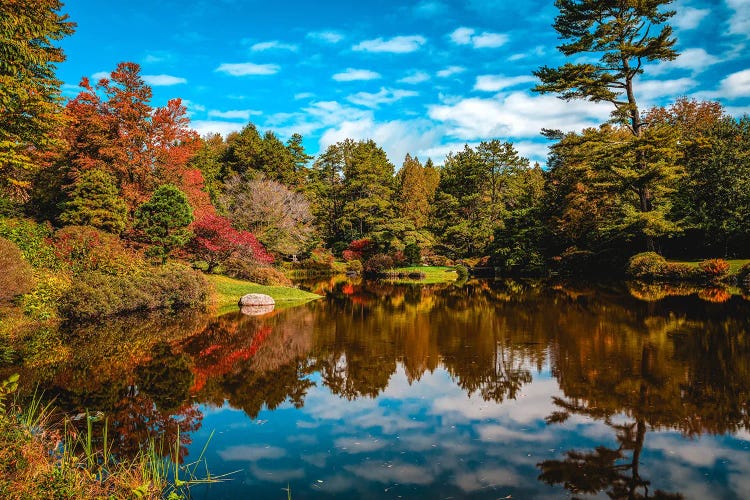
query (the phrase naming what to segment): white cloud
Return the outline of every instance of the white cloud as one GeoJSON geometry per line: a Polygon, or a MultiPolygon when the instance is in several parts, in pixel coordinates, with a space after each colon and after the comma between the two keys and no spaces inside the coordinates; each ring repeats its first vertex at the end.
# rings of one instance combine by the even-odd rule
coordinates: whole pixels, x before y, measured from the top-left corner
{"type": "Polygon", "coordinates": [[[352,47],[353,50],[360,51],[382,53],[409,53],[420,49],[427,41],[424,37],[417,35],[411,36],[397,36],[390,39],[379,38],[370,40],[363,41],[352,47]]]}
{"type": "Polygon", "coordinates": [[[249,109],[243,109],[241,110],[229,110],[225,111],[215,110],[211,110],[207,113],[209,117],[213,117],[227,119],[241,119],[246,121],[249,120],[250,116],[259,115],[263,113],[260,111],[249,109]]]}
{"type": "Polygon", "coordinates": [[[477,79],[473,90],[496,92],[522,84],[536,81],[535,77],[528,75],[522,75],[511,77],[500,75],[481,75],[477,77],[477,79]]]}
{"type": "Polygon", "coordinates": [[[234,76],[261,75],[272,75],[278,73],[281,68],[275,64],[259,64],[248,62],[244,63],[223,63],[214,71],[225,73],[234,76]]]}
{"type": "Polygon", "coordinates": [[[508,35],[500,33],[488,32],[483,32],[478,35],[474,29],[465,27],[459,27],[449,35],[450,39],[456,44],[461,45],[471,45],[475,48],[496,48],[505,44],[509,39],[508,35]]]}
{"type": "Polygon", "coordinates": [[[188,81],[184,78],[174,76],[165,74],[160,74],[158,75],[142,75],[143,80],[148,84],[152,86],[170,86],[180,84],[184,84],[188,81]]]}
{"type": "Polygon", "coordinates": [[[509,39],[508,35],[504,34],[486,32],[479,35],[472,37],[472,43],[475,48],[496,48],[501,46],[505,44],[509,39]]]}
{"type": "Polygon", "coordinates": [[[322,42],[334,44],[338,43],[344,39],[344,35],[336,31],[319,31],[317,32],[312,32],[307,34],[307,38],[308,38],[322,42]]]}
{"type": "Polygon", "coordinates": [[[676,69],[688,70],[693,72],[693,74],[698,74],[704,71],[714,64],[721,62],[721,59],[708,53],[702,48],[689,48],[682,51],[678,57],[672,61],[663,61],[648,68],[646,73],[658,75],[676,69]]]}
{"type": "Polygon", "coordinates": [[[717,97],[724,97],[732,99],[734,98],[750,96],[750,69],[746,69],[732,74],[723,79],[720,84],[717,97]]]}
{"type": "Polygon", "coordinates": [[[725,0],[729,8],[734,11],[729,21],[729,33],[736,35],[741,35],[745,37],[750,37],[750,2],[747,0],[725,0]]]}
{"type": "Polygon", "coordinates": [[[353,81],[372,80],[381,78],[381,74],[370,70],[349,68],[344,71],[333,75],[332,78],[337,81],[344,82],[353,81]]]}
{"type": "Polygon", "coordinates": [[[377,93],[359,92],[348,97],[347,99],[354,104],[371,108],[376,108],[383,104],[389,104],[407,97],[411,97],[419,95],[418,92],[408,90],[390,89],[382,87],[377,93]]]}
{"type": "Polygon", "coordinates": [[[196,103],[188,99],[182,99],[182,103],[186,108],[189,116],[193,115],[196,112],[202,112],[206,111],[206,107],[202,104],[196,103]]]}
{"type": "Polygon", "coordinates": [[[231,133],[240,131],[244,125],[244,123],[215,120],[192,120],[190,124],[191,128],[195,130],[199,135],[204,136],[204,135],[217,133],[226,136],[231,133]]]}
{"type": "Polygon", "coordinates": [[[296,52],[298,50],[298,46],[293,44],[289,44],[283,43],[279,41],[274,40],[274,41],[261,42],[253,44],[251,47],[252,51],[256,52],[272,50],[284,50],[296,52]]]}
{"type": "Polygon", "coordinates": [[[436,73],[438,77],[444,78],[448,77],[464,72],[466,68],[459,66],[450,66],[441,70],[436,73]]]}
{"type": "Polygon", "coordinates": [[[451,40],[455,43],[461,45],[466,45],[470,43],[475,31],[474,29],[465,27],[460,27],[455,30],[449,35],[451,40]]]}
{"type": "Polygon", "coordinates": [[[646,80],[642,81],[635,87],[635,91],[638,97],[648,100],[655,99],[661,97],[676,97],[687,94],[685,93],[699,84],[697,81],[691,78],[680,78],[671,80],[646,80]]]}
{"type": "Polygon", "coordinates": [[[293,96],[295,100],[309,99],[315,96],[315,94],[311,92],[300,92],[302,93],[298,93],[293,96]]]}
{"type": "Polygon", "coordinates": [[[92,81],[97,82],[102,79],[110,79],[110,72],[104,71],[100,71],[102,72],[97,72],[91,75],[92,81]]]}
{"type": "Polygon", "coordinates": [[[451,103],[429,106],[428,113],[431,119],[447,124],[450,135],[463,140],[485,139],[491,137],[531,138],[538,137],[542,128],[548,128],[566,130],[580,130],[586,127],[596,126],[608,119],[612,107],[605,103],[592,103],[588,101],[564,101],[549,95],[530,96],[524,92],[518,91],[506,94],[499,94],[491,98],[463,98],[451,103]]]}
{"type": "Polygon", "coordinates": [[[265,459],[277,459],[285,456],[286,452],[284,449],[270,446],[257,446],[240,445],[236,446],[231,446],[217,452],[223,461],[239,461],[252,462],[265,459]]]}
{"type": "Polygon", "coordinates": [[[425,72],[421,71],[417,71],[412,73],[405,77],[398,80],[399,83],[412,84],[416,84],[424,82],[430,80],[430,75],[425,72]]]}
{"type": "Polygon", "coordinates": [[[691,30],[697,28],[702,20],[710,13],[710,9],[699,9],[687,6],[676,6],[676,13],[671,22],[675,27],[681,30],[691,30]]]}

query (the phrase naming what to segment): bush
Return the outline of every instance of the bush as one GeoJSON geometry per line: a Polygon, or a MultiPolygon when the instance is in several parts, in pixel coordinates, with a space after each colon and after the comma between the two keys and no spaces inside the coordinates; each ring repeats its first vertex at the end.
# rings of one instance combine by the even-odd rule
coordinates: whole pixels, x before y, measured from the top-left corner
{"type": "Polygon", "coordinates": [[[652,279],[659,278],[665,281],[678,282],[691,281],[695,281],[698,274],[698,272],[696,268],[687,264],[667,262],[662,266],[661,270],[657,276],[650,278],[652,279]]]}
{"type": "Polygon", "coordinates": [[[270,266],[266,266],[258,265],[251,262],[243,261],[241,262],[233,262],[231,267],[227,268],[226,272],[231,277],[251,281],[258,284],[269,286],[292,286],[291,281],[284,273],[277,269],[270,266]]]}
{"type": "Polygon", "coordinates": [[[60,298],[60,314],[64,319],[72,321],[84,321],[133,312],[166,309],[176,309],[198,306],[204,304],[207,296],[208,286],[202,274],[182,264],[172,263],[156,268],[143,268],[129,275],[110,275],[97,271],[80,274],[72,280],[71,287],[74,293],[68,293],[60,298]]]}
{"type": "Polygon", "coordinates": [[[736,276],[737,278],[738,285],[746,290],[750,290],[750,262],[743,265],[739,270],[736,276]]]}
{"type": "Polygon", "coordinates": [[[436,266],[440,267],[451,266],[454,264],[454,261],[445,256],[441,255],[433,254],[435,255],[428,255],[424,256],[423,260],[426,266],[436,266]]]}
{"type": "Polygon", "coordinates": [[[58,259],[66,264],[74,274],[92,271],[100,271],[106,274],[121,274],[133,269],[141,260],[138,255],[126,249],[118,237],[90,226],[68,226],[57,231],[54,235],[53,244],[58,259]]]}
{"type": "Polygon", "coordinates": [[[709,282],[713,283],[725,281],[729,278],[730,264],[726,261],[722,259],[707,259],[698,264],[698,270],[702,279],[709,282]]]}
{"type": "Polygon", "coordinates": [[[346,270],[347,272],[351,272],[359,274],[363,271],[363,266],[360,260],[353,260],[346,263],[346,270]]]}
{"type": "Polygon", "coordinates": [[[330,270],[334,263],[335,259],[333,254],[329,250],[319,247],[312,251],[309,257],[303,260],[300,264],[303,269],[321,269],[330,270]]]}
{"type": "Polygon", "coordinates": [[[468,279],[469,275],[469,271],[468,271],[467,267],[466,267],[462,265],[456,265],[454,268],[457,274],[457,279],[460,280],[464,280],[468,279]]]}
{"type": "Polygon", "coordinates": [[[30,220],[24,219],[12,219],[0,218],[0,237],[4,237],[17,245],[22,253],[26,261],[34,268],[39,268],[58,269],[61,264],[57,258],[54,250],[49,241],[52,234],[51,226],[39,224],[30,220]]]}
{"type": "Polygon", "coordinates": [[[368,275],[378,275],[393,267],[393,260],[391,256],[384,254],[376,254],[366,261],[363,267],[364,273],[368,275]]]}
{"type": "Polygon", "coordinates": [[[24,259],[21,251],[16,244],[4,238],[0,238],[0,302],[9,301],[18,296],[29,292],[33,286],[33,275],[31,266],[24,259]]]}
{"type": "Polygon", "coordinates": [[[644,280],[653,280],[663,277],[667,263],[665,258],[654,252],[645,252],[637,254],[630,258],[627,271],[628,275],[633,278],[644,280]]]}

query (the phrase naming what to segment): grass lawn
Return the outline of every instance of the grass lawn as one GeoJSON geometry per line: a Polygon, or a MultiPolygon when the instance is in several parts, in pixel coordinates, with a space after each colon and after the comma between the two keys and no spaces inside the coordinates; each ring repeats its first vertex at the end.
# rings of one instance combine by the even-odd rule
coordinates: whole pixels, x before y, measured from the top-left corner
{"type": "MultiPolygon", "coordinates": [[[[730,274],[736,274],[743,265],[750,262],[750,259],[736,259],[727,261],[730,265],[730,274]]],[[[696,260],[694,261],[668,261],[671,262],[685,264],[692,266],[696,266],[703,260],[696,260]]]]}
{"type": "Polygon", "coordinates": [[[425,279],[415,280],[403,278],[388,280],[389,282],[398,283],[413,283],[428,284],[447,283],[456,281],[457,277],[457,273],[452,267],[432,266],[411,266],[407,267],[403,267],[390,270],[389,271],[403,273],[420,272],[425,274],[425,279]]]}
{"type": "Polygon", "coordinates": [[[207,279],[214,289],[214,299],[219,312],[226,312],[238,308],[237,303],[242,296],[249,293],[259,293],[271,296],[276,302],[277,307],[281,307],[300,304],[312,300],[321,298],[322,296],[294,288],[281,286],[266,286],[247,281],[239,280],[220,275],[206,274],[207,279]]]}

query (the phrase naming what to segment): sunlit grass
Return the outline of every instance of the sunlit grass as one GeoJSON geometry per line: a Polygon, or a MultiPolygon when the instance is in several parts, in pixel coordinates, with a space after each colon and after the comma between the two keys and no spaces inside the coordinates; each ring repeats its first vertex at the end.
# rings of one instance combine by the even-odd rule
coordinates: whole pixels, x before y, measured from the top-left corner
{"type": "Polygon", "coordinates": [[[400,278],[392,279],[386,280],[393,283],[404,283],[435,284],[455,282],[457,278],[457,274],[454,268],[442,266],[408,266],[389,270],[389,272],[400,273],[423,273],[425,278],[419,279],[400,278]]]}
{"type": "Polygon", "coordinates": [[[292,287],[278,286],[267,286],[247,281],[239,280],[219,275],[206,275],[206,277],[214,289],[214,304],[220,312],[226,312],[237,308],[237,304],[239,300],[243,295],[251,293],[259,293],[271,296],[276,302],[278,306],[297,304],[321,298],[321,296],[292,287]]]}

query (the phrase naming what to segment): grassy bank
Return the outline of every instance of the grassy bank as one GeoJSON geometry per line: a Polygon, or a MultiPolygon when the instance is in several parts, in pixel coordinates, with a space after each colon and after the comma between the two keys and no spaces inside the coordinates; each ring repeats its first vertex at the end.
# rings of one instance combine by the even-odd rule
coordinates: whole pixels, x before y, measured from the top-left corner
{"type": "Polygon", "coordinates": [[[410,274],[408,273],[420,273],[424,274],[424,278],[420,279],[399,278],[386,280],[393,283],[405,283],[434,284],[455,282],[457,278],[457,274],[454,268],[441,266],[410,266],[393,269],[387,272],[410,274]]]}
{"type": "Polygon", "coordinates": [[[293,305],[321,298],[321,296],[295,288],[280,286],[267,286],[219,275],[205,275],[213,289],[213,300],[215,305],[220,312],[226,312],[236,309],[239,299],[244,295],[250,293],[259,293],[271,296],[276,302],[278,306],[293,305]]]}

